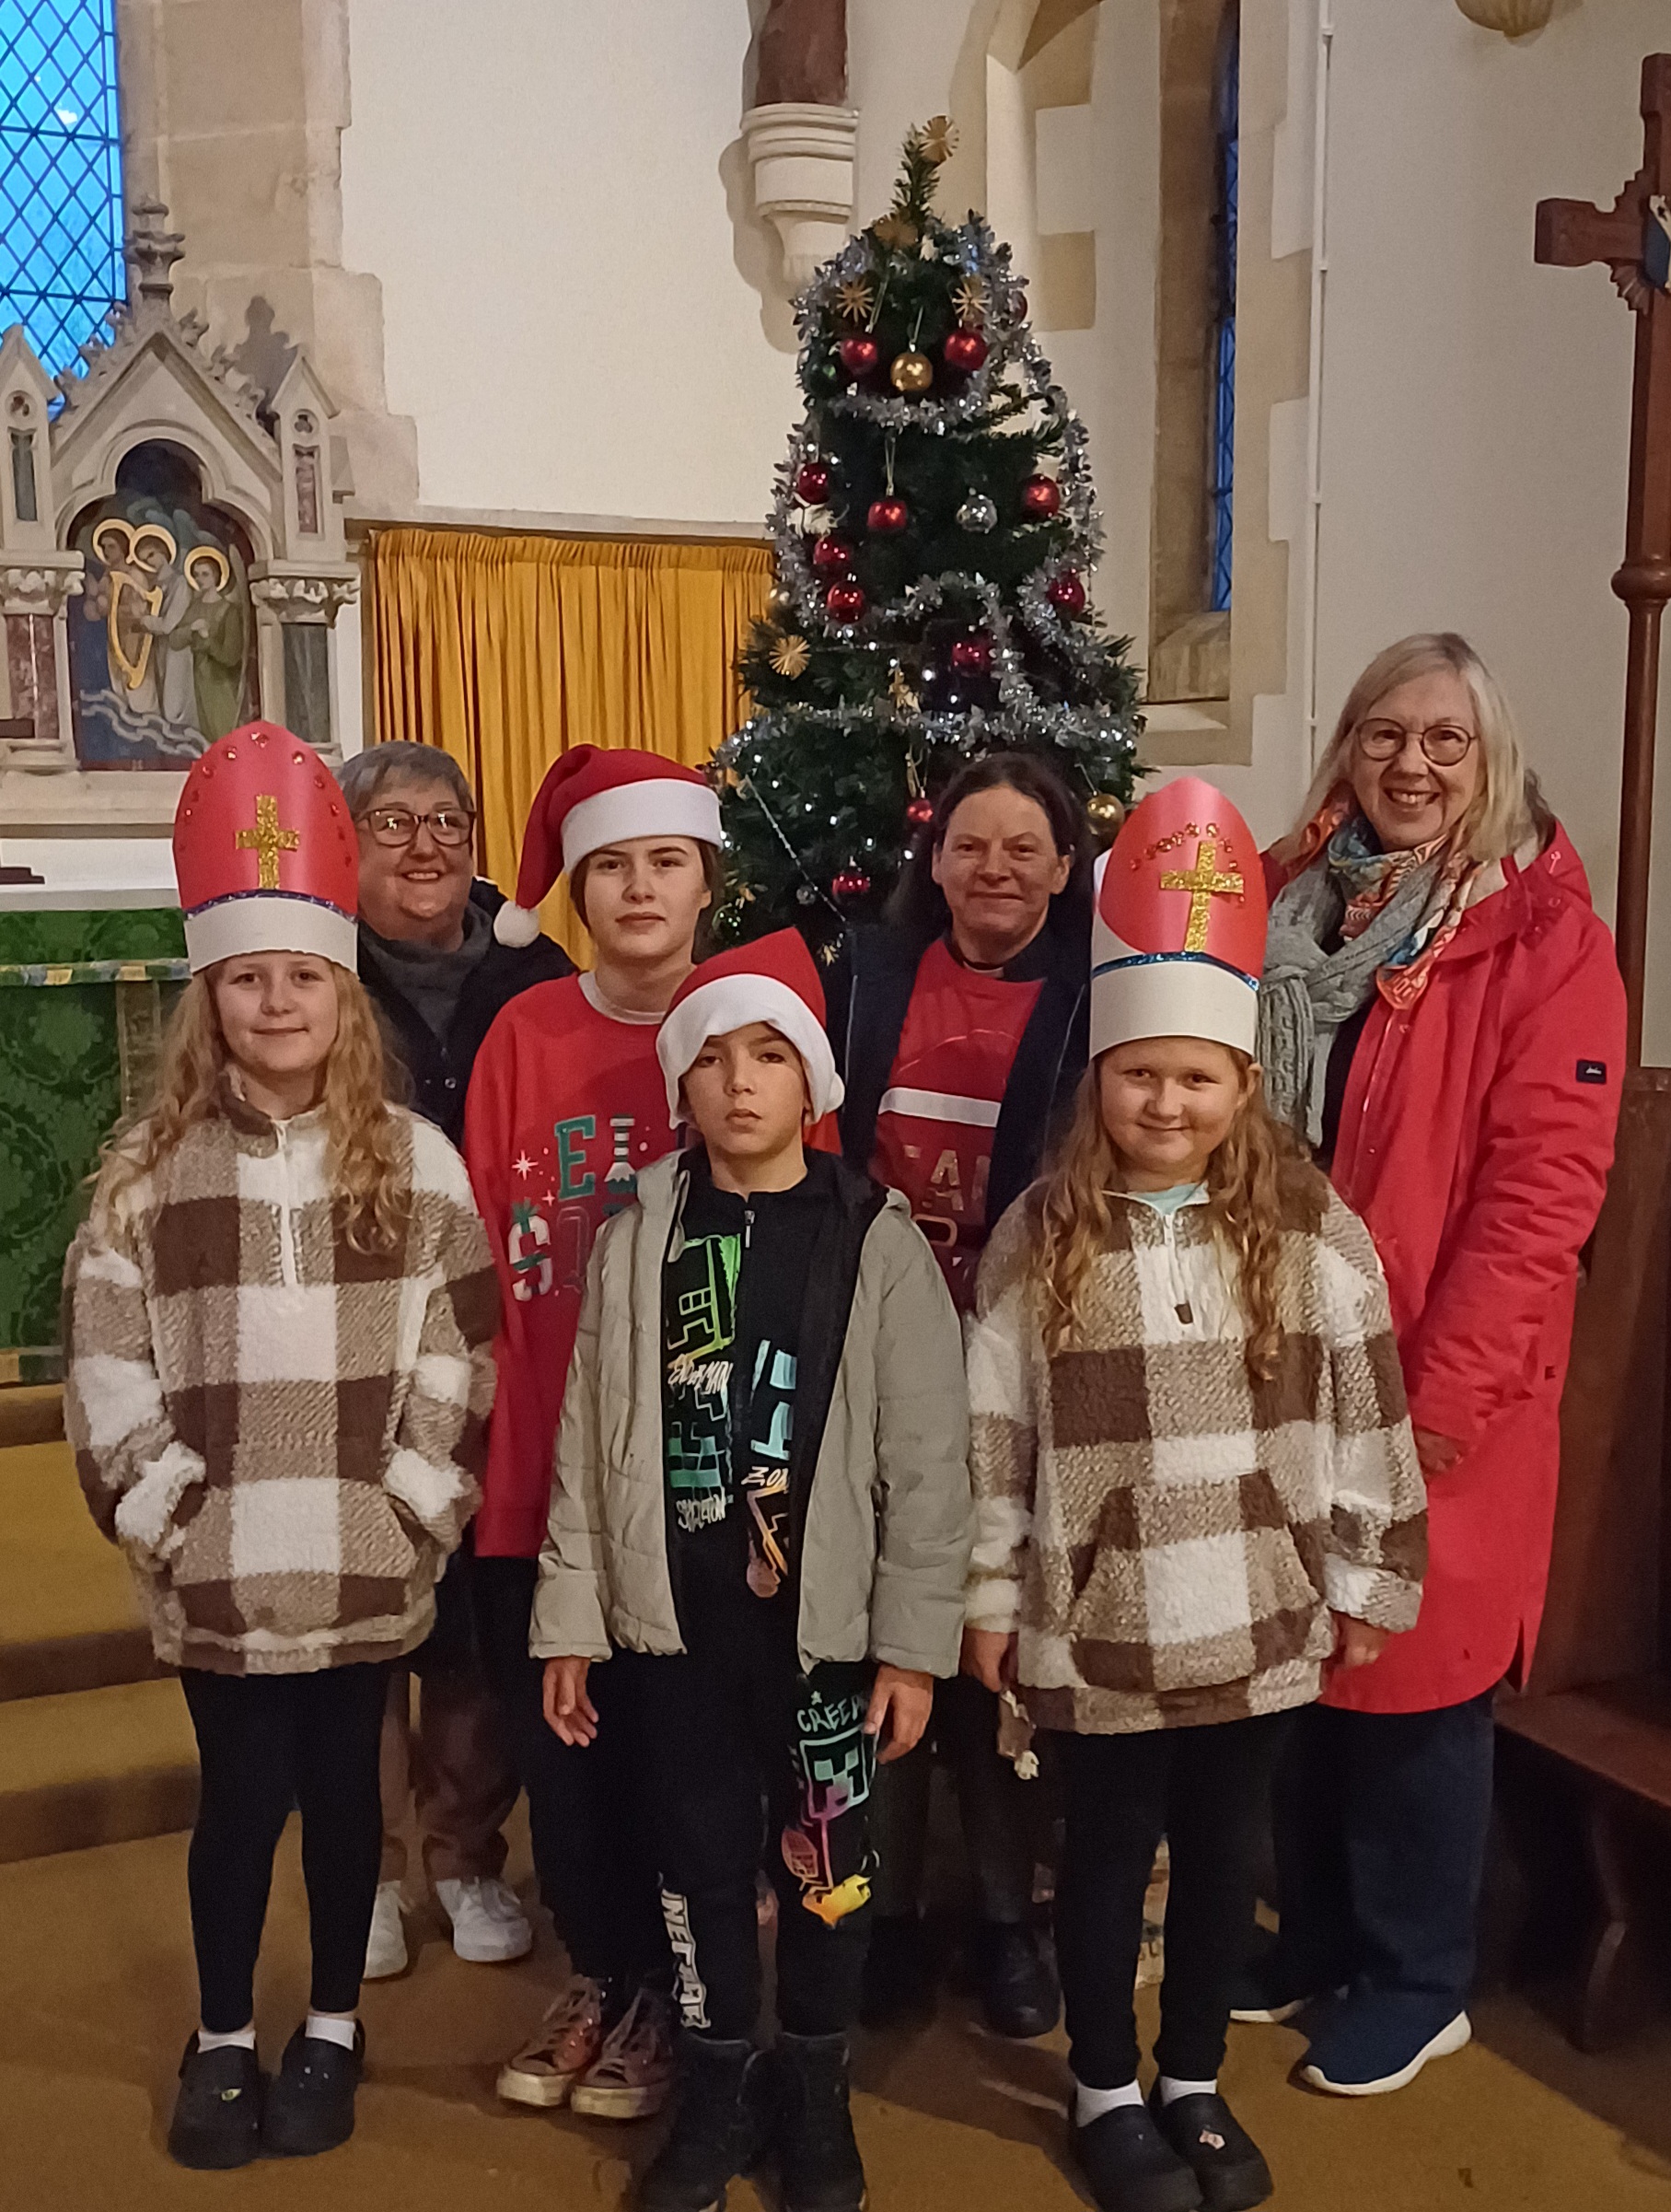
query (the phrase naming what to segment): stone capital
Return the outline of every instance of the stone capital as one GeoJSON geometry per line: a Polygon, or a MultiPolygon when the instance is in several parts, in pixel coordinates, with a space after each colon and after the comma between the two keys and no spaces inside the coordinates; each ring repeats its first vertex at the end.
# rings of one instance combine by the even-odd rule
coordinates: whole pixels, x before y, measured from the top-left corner
{"type": "Polygon", "coordinates": [[[0,559],[0,613],[56,616],[71,598],[82,594],[86,579],[80,553],[41,553],[23,558],[0,559]]]}
{"type": "Polygon", "coordinates": [[[250,596],[253,603],[283,623],[309,623],[333,624],[339,611],[356,601],[359,590],[359,571],[352,565],[322,570],[292,568],[269,563],[251,569],[250,596]]]}

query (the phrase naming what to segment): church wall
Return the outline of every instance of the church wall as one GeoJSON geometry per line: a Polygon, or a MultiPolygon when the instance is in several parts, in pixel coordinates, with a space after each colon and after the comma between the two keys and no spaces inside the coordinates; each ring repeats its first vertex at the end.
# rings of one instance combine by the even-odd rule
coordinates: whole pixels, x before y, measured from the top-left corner
{"type": "MultiPolygon", "coordinates": [[[[1514,43],[1470,26],[1449,0],[1331,0],[1335,29],[1329,94],[1329,269],[1323,384],[1318,683],[1324,735],[1352,677],[1377,647],[1410,630],[1452,626],[1468,634],[1503,681],[1524,725],[1532,761],[1590,868],[1600,911],[1611,916],[1616,856],[1625,617],[1607,583],[1623,550],[1633,321],[1602,270],[1544,269],[1532,262],[1534,207],[1540,196],[1581,197],[1609,204],[1641,160],[1640,65],[1671,33],[1664,0],[1565,0],[1542,35],[1514,43]]],[[[1651,1062],[1671,1061],[1671,839],[1661,833],[1645,1052],[1651,1062]]],[[[1671,683],[1661,727],[1671,748],[1671,683]]]]}

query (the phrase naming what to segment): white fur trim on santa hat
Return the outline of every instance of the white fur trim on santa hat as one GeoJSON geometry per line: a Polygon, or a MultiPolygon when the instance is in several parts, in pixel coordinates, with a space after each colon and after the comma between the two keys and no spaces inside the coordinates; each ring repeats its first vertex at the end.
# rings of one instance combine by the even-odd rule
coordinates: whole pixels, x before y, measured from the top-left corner
{"type": "Polygon", "coordinates": [[[722,841],[718,797],[711,787],[683,776],[657,775],[634,778],[605,789],[572,806],[563,820],[563,866],[569,874],[589,854],[608,844],[643,836],[685,836],[717,846],[722,841]]]}
{"type": "Polygon", "coordinates": [[[1258,984],[1239,972],[1203,955],[1140,955],[1095,970],[1090,984],[1090,1054],[1093,1058],[1115,1046],[1140,1039],[1164,1036],[1208,1039],[1254,1054],[1257,1036],[1258,984]]]}
{"type": "Polygon", "coordinates": [[[689,1119],[679,1096],[681,1081],[707,1040],[762,1021],[777,1030],[798,1053],[806,1078],[813,1119],[839,1109],[845,1095],[825,1030],[805,999],[791,985],[767,974],[737,972],[720,976],[690,991],[667,1015],[658,1033],[656,1050],[667,1082],[669,1115],[676,1122],[689,1119]]]}
{"type": "Polygon", "coordinates": [[[287,952],[325,958],[354,973],[357,969],[358,943],[355,918],[325,901],[281,892],[234,893],[183,916],[188,964],[194,974],[227,959],[266,952],[287,952]]]}

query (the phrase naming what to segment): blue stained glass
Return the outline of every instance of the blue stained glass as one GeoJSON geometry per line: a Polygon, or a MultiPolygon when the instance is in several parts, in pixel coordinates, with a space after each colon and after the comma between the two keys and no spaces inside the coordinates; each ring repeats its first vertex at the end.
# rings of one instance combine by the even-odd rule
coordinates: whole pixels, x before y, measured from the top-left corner
{"type": "Polygon", "coordinates": [[[73,364],[82,343],[99,328],[111,305],[124,296],[122,181],[112,0],[0,0],[0,329],[20,320],[36,353],[53,371],[73,364]]]}
{"type": "Polygon", "coordinates": [[[1236,250],[1239,169],[1239,47],[1236,27],[1233,21],[1222,64],[1218,95],[1219,196],[1215,220],[1218,250],[1217,308],[1213,341],[1210,471],[1209,605],[1213,611],[1227,611],[1231,603],[1233,553],[1236,250]]]}

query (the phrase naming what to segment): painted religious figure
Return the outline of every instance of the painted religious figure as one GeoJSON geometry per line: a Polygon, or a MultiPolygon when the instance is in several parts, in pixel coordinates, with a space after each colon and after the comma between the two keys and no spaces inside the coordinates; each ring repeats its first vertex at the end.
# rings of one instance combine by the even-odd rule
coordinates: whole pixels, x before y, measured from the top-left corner
{"type": "Polygon", "coordinates": [[[86,561],[87,585],[70,617],[77,754],[84,768],[179,768],[249,716],[256,704],[247,543],[232,517],[204,503],[190,460],[170,448],[141,447],[123,460],[114,494],[83,515],[71,537],[86,561]]]}

